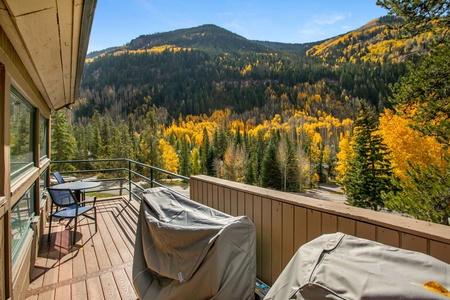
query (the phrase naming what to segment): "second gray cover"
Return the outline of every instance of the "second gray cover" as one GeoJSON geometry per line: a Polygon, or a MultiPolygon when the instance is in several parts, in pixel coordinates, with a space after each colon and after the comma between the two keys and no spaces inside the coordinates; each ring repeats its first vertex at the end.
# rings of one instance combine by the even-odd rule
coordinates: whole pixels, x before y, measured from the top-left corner
{"type": "Polygon", "coordinates": [[[433,281],[450,290],[450,265],[425,254],[401,249],[364,239],[341,233],[323,235],[300,247],[296,253],[273,285],[264,299],[269,300],[310,299],[444,299],[450,299],[438,293],[430,291],[423,286],[426,282],[433,281]]]}

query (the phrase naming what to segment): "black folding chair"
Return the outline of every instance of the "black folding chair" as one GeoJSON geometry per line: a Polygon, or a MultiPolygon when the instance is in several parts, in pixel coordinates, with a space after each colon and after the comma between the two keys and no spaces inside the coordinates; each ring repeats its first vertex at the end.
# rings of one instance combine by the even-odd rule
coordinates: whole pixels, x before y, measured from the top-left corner
{"type": "MultiPolygon", "coordinates": [[[[78,202],[72,191],[69,189],[58,189],[48,188],[48,191],[52,200],[49,229],[48,242],[50,242],[51,231],[51,227],[52,218],[55,217],[60,219],[63,218],[70,219],[69,223],[73,220],[75,221],[74,225],[73,240],[72,244],[75,240],[77,229],[78,217],[84,216],[95,221],[95,232],[97,232],[97,217],[95,204],[96,200],[95,196],[92,204],[86,205],[82,202],[78,202]],[[94,216],[87,214],[85,214],[92,210],[94,211],[94,216]],[[53,205],[55,205],[57,210],[53,213],[53,205]]],[[[66,227],[69,225],[68,223],[66,227]]]]}

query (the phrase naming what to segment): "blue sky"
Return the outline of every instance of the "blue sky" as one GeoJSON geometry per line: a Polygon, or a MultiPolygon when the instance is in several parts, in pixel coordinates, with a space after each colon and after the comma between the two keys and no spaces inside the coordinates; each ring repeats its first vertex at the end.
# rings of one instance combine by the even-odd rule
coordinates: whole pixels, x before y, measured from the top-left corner
{"type": "Polygon", "coordinates": [[[301,43],[317,41],[335,36],[357,28],[376,18],[387,14],[386,10],[376,5],[376,0],[280,0],[276,1],[260,0],[143,0],[98,0],[91,34],[88,52],[105,49],[109,47],[125,45],[133,39],[143,34],[149,34],[193,27],[206,24],[215,24],[251,40],[260,40],[291,43],[301,43]]]}

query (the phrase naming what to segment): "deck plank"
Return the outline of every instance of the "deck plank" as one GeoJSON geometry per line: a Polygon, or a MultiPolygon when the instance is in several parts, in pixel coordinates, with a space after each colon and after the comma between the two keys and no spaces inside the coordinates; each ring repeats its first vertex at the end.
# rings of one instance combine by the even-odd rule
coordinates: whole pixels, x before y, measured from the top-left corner
{"type": "Polygon", "coordinates": [[[62,229],[65,226],[58,223],[53,222],[54,224],[52,228],[53,234],[52,232],[51,238],[50,245],[47,256],[46,271],[44,274],[43,285],[49,285],[58,282],[58,271],[59,273],[58,265],[60,256],[61,244],[61,240],[68,237],[62,229]]]}
{"type": "MultiPolygon", "coordinates": [[[[133,286],[132,287],[132,282],[128,276],[126,271],[125,269],[121,269],[114,272],[113,273],[120,295],[120,299],[131,299],[135,300],[137,298],[136,297],[133,286]]],[[[128,269],[132,269],[130,268],[125,268],[128,269]]]]}
{"type": "MultiPolygon", "coordinates": [[[[84,258],[86,265],[86,272],[87,274],[92,273],[99,271],[99,267],[97,258],[95,254],[94,244],[93,239],[96,237],[91,235],[90,227],[85,224],[81,226],[79,226],[82,234],[83,240],[83,250],[84,258]]],[[[82,221],[90,221],[89,219],[85,220],[82,221]]]]}
{"type": "Polygon", "coordinates": [[[92,220],[85,218],[80,219],[74,244],[70,244],[70,238],[73,231],[73,223],[69,229],[65,228],[66,221],[52,223],[51,243],[47,243],[48,224],[41,242],[26,299],[30,300],[61,299],[67,300],[72,299],[88,300],[99,299],[137,299],[131,280],[131,268],[133,259],[135,234],[137,223],[137,211],[122,200],[97,201],[97,218],[98,232],[95,233],[95,226],[92,220]]]}
{"type": "Polygon", "coordinates": [[[134,251],[135,234],[137,226],[138,216],[138,212],[134,210],[134,209],[128,202],[124,201],[120,206],[116,206],[115,210],[114,217],[118,219],[117,226],[118,231],[121,235],[130,252],[133,253],[134,251]]]}
{"type": "Polygon", "coordinates": [[[55,300],[56,298],[54,296],[54,292],[56,291],[52,290],[47,292],[46,292],[39,295],[38,299],[41,300],[55,300]]]}
{"type": "MultiPolygon", "coordinates": [[[[115,244],[113,238],[110,233],[110,226],[108,226],[108,225],[111,220],[104,215],[108,213],[105,209],[104,213],[98,214],[101,215],[100,220],[98,225],[99,227],[99,231],[102,237],[102,240],[105,245],[109,245],[106,248],[106,252],[111,265],[118,265],[123,263],[123,262],[116,245],[115,244]]],[[[104,204],[105,208],[107,204],[104,204]]]]}
{"type": "Polygon", "coordinates": [[[105,299],[121,299],[118,288],[115,281],[113,274],[111,272],[100,275],[100,279],[102,288],[105,299]]]}
{"type": "Polygon", "coordinates": [[[87,291],[88,293],[88,298],[86,299],[93,300],[98,300],[105,299],[103,292],[102,286],[100,280],[101,279],[97,276],[86,280],[87,291]]]}
{"type": "MultiPolygon", "coordinates": [[[[132,254],[129,250],[129,248],[126,243],[124,239],[122,234],[123,232],[123,225],[121,224],[119,225],[120,220],[119,220],[117,212],[116,213],[114,209],[113,212],[114,213],[110,213],[106,214],[105,219],[109,219],[108,223],[115,225],[115,230],[113,227],[109,227],[109,232],[111,236],[114,241],[115,246],[119,249],[120,249],[119,253],[122,259],[122,263],[128,262],[132,260],[133,258],[132,254]],[[118,220],[118,222],[113,222],[113,218],[118,220]]],[[[112,211],[107,211],[110,212],[112,211]]]]}
{"type": "Polygon", "coordinates": [[[92,250],[95,251],[95,256],[97,259],[99,270],[110,268],[112,265],[110,261],[109,257],[107,253],[102,234],[100,231],[100,227],[99,225],[104,222],[104,221],[103,217],[99,214],[97,213],[98,226],[98,230],[95,234],[95,225],[93,225],[89,226],[92,236],[92,246],[93,244],[92,250]]]}
{"type": "Polygon", "coordinates": [[[81,282],[77,282],[71,285],[71,299],[76,300],[86,300],[87,298],[87,293],[86,282],[84,281],[79,281],[81,282]]]}
{"type": "Polygon", "coordinates": [[[55,290],[55,299],[69,299],[71,296],[71,289],[70,285],[68,285],[60,287],[55,290]]]}

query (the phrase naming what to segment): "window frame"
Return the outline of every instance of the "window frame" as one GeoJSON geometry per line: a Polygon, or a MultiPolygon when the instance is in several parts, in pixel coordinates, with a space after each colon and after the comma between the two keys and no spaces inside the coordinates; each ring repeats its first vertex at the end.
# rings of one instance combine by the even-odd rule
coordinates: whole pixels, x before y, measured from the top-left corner
{"type": "Polygon", "coordinates": [[[39,205],[42,206],[44,202],[48,201],[47,200],[47,187],[49,186],[48,177],[49,179],[48,173],[49,175],[49,168],[46,168],[39,176],[40,195],[39,196],[39,205]]]}
{"type": "Polygon", "coordinates": [[[49,119],[47,119],[41,112],[39,115],[39,152],[40,160],[41,162],[49,158],[49,119]]]}
{"type": "MultiPolygon", "coordinates": [[[[18,100],[28,109],[29,113],[29,137],[29,152],[26,154],[29,156],[29,160],[25,162],[23,166],[13,171],[12,162],[13,164],[12,153],[12,145],[10,145],[10,151],[9,155],[10,159],[10,172],[11,184],[13,184],[21,178],[30,170],[34,167],[36,167],[36,150],[37,152],[35,131],[37,110],[30,103],[12,84],[10,87],[10,98],[11,106],[13,106],[12,99],[13,101],[13,96],[18,100]]],[[[11,120],[14,114],[10,114],[10,127],[9,131],[10,137],[13,133],[12,131],[11,120]]],[[[10,108],[10,112],[11,110],[14,108],[10,108]]]]}
{"type": "Polygon", "coordinates": [[[11,255],[12,267],[14,267],[23,251],[22,252],[23,247],[26,243],[28,235],[32,230],[31,225],[36,214],[35,202],[36,190],[36,185],[34,182],[30,187],[19,199],[11,208],[11,255]],[[19,207],[25,203],[22,201],[27,201],[25,205],[29,208],[25,211],[25,218],[21,220],[21,216],[24,212],[21,208],[19,207]],[[14,238],[17,233],[14,233],[15,229],[19,231],[19,236],[16,240],[14,238]],[[16,209],[17,211],[18,220],[13,220],[15,219],[16,209]],[[16,227],[17,223],[20,225],[16,227]]]}

